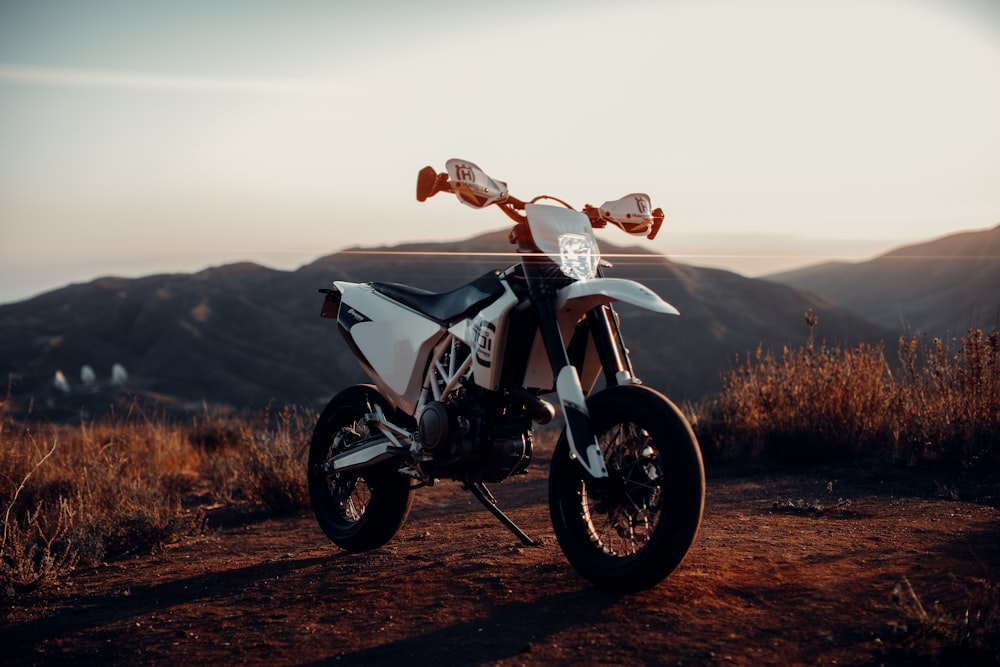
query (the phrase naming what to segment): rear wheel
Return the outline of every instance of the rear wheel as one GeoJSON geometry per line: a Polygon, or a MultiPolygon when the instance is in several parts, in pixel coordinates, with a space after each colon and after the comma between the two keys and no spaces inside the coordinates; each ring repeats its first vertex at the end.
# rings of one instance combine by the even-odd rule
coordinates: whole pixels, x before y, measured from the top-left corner
{"type": "Polygon", "coordinates": [[[367,468],[338,474],[325,472],[324,465],[329,459],[369,438],[378,436],[378,430],[368,425],[364,418],[377,404],[387,416],[395,412],[374,386],[358,385],[344,390],[332,399],[320,416],[311,441],[308,462],[308,483],[312,507],[319,524],[330,540],[347,551],[360,552],[378,548],[390,540],[406,520],[412,500],[412,480],[399,474],[394,462],[390,461],[367,468]]]}
{"type": "Polygon", "coordinates": [[[652,587],[669,575],[683,559],[695,538],[703,514],[705,486],[703,463],[697,441],[686,419],[672,403],[656,391],[636,384],[608,388],[588,399],[588,411],[609,471],[608,480],[589,481],[581,465],[572,459],[565,431],[559,441],[552,459],[549,486],[550,510],[556,537],[568,560],[583,576],[599,587],[626,593],[652,587]]]}

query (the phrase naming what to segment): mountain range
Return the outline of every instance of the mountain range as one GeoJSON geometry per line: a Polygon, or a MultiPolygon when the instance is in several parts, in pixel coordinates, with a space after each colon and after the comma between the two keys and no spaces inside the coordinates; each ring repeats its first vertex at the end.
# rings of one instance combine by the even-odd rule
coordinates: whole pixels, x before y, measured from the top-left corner
{"type": "MultiPolygon", "coordinates": [[[[347,250],[323,257],[294,271],[280,271],[249,263],[230,264],[190,274],[162,274],[133,279],[107,278],[69,286],[20,302],[0,306],[0,371],[8,374],[10,399],[25,412],[54,418],[99,412],[112,401],[140,395],[170,409],[190,410],[212,405],[254,409],[269,404],[320,405],[343,386],[367,380],[337,333],[335,322],[319,318],[323,297],[316,292],[334,280],[402,282],[433,291],[451,290],[492,269],[514,263],[506,232],[494,232],[459,241],[347,250]]],[[[622,326],[640,377],[677,400],[697,401],[719,390],[719,376],[759,347],[778,350],[803,344],[811,334],[802,316],[809,309],[819,318],[814,336],[841,343],[893,341],[903,332],[963,331],[975,313],[995,323],[1000,306],[1000,254],[1000,227],[903,248],[861,264],[826,264],[756,280],[726,271],[680,264],[641,249],[602,243],[602,250],[614,265],[607,275],[641,281],[679,309],[680,317],[658,315],[621,305],[622,326]]]]}
{"type": "Polygon", "coordinates": [[[858,263],[833,262],[771,275],[770,279],[819,294],[847,306],[868,320],[883,327],[909,334],[936,337],[961,336],[970,328],[992,329],[1000,326],[1000,225],[987,230],[966,232],[896,249],[869,261],[858,263]]]}

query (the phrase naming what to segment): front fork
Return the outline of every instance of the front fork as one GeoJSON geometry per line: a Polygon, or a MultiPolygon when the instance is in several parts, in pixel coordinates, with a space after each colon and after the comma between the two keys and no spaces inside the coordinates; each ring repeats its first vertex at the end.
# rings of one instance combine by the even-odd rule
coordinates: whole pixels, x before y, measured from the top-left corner
{"type": "Polygon", "coordinates": [[[588,326],[588,331],[594,342],[598,356],[604,370],[607,386],[613,386],[623,384],[640,384],[639,380],[635,375],[633,366],[628,351],[623,345],[620,329],[618,325],[617,316],[611,305],[597,307],[586,314],[585,322],[588,326]]]}
{"type": "MultiPolygon", "coordinates": [[[[579,462],[591,479],[607,479],[608,471],[593,429],[586,403],[586,399],[577,370],[570,361],[558,323],[554,307],[553,296],[544,284],[533,290],[529,279],[530,295],[539,317],[539,330],[554,374],[556,389],[564,414],[571,459],[579,462]]],[[[604,362],[605,351],[601,355],[604,362]]],[[[598,308],[603,313],[607,314],[602,308],[598,308]]]]}

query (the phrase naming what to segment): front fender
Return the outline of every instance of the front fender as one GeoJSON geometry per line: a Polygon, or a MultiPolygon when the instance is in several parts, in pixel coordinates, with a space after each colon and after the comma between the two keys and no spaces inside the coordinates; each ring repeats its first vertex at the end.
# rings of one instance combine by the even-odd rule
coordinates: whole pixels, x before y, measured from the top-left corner
{"type": "Polygon", "coordinates": [[[676,315],[680,314],[678,310],[642,284],[632,280],[613,278],[597,278],[573,283],[557,291],[555,303],[556,311],[561,314],[578,313],[582,314],[596,307],[616,301],[620,301],[655,312],[676,315]]]}
{"type": "MultiPolygon", "coordinates": [[[[592,309],[617,301],[626,303],[658,313],[679,315],[679,311],[640,283],[626,279],[606,278],[596,278],[590,280],[575,282],[558,290],[554,302],[555,311],[561,334],[565,343],[571,340],[581,317],[592,309]]],[[[524,381],[525,386],[539,388],[551,387],[553,373],[540,335],[535,336],[524,381]]],[[[589,393],[600,374],[601,368],[596,355],[589,352],[584,357],[594,361],[579,372],[585,393],[589,393]]]]}

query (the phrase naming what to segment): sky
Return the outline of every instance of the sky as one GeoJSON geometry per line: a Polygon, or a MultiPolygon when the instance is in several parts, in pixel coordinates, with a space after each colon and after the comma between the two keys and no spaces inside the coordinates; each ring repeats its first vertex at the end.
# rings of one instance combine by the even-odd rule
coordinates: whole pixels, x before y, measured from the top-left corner
{"type": "Polygon", "coordinates": [[[324,0],[175,2],[0,0],[0,304],[101,276],[185,272],[242,260],[289,270],[342,248],[464,238],[506,226],[500,211],[470,209],[443,195],[421,204],[413,197],[418,169],[457,157],[473,161],[523,199],[547,193],[579,207],[645,191],[666,214],[665,228],[653,243],[605,229],[599,237],[618,244],[640,244],[682,262],[756,275],[831,259],[862,260],[899,245],[1000,224],[1000,0],[671,0],[462,2],[457,0],[324,0]]]}

